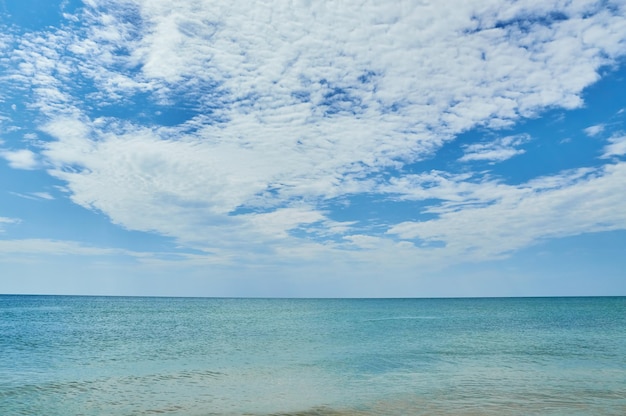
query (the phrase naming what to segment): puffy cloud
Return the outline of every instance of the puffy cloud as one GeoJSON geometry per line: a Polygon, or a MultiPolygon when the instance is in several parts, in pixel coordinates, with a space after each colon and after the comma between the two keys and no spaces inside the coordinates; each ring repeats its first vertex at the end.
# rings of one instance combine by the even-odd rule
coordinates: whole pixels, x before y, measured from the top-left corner
{"type": "Polygon", "coordinates": [[[606,126],[603,124],[600,124],[596,125],[590,126],[584,129],[584,131],[587,135],[591,137],[595,137],[596,136],[604,131],[606,126]]]}
{"type": "Polygon", "coordinates": [[[31,150],[25,149],[18,149],[20,150],[10,151],[8,150],[0,151],[0,157],[4,158],[8,162],[9,166],[15,169],[33,170],[39,167],[39,162],[38,162],[36,153],[32,152],[31,150]]]}

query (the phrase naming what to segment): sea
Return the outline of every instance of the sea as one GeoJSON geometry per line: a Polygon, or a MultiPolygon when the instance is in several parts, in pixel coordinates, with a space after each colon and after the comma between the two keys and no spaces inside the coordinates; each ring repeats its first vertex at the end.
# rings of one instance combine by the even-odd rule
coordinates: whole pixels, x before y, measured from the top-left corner
{"type": "Polygon", "coordinates": [[[384,415],[626,415],[626,297],[410,299],[262,299],[47,296],[0,295],[0,415],[192,415],[356,416],[384,415]]]}

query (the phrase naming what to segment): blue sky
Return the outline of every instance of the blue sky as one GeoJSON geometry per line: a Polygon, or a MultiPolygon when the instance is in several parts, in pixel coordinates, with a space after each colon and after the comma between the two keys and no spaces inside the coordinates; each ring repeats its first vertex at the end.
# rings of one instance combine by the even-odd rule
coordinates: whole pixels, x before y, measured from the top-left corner
{"type": "Polygon", "coordinates": [[[626,295],[626,6],[623,1],[574,1],[386,2],[242,2],[146,0],[0,1],[0,293],[38,293],[199,296],[491,296],[626,295]]]}

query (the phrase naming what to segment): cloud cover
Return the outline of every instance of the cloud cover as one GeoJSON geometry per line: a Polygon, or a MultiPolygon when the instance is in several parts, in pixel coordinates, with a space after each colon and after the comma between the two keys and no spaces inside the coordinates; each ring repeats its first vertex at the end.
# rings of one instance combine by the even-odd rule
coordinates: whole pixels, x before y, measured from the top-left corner
{"type": "MultiPolygon", "coordinates": [[[[66,24],[57,29],[14,35],[2,44],[14,46],[4,80],[28,92],[29,108],[37,114],[38,129],[47,136],[36,150],[5,150],[2,155],[14,169],[35,169],[40,162],[51,175],[65,183],[72,202],[101,213],[122,227],[173,237],[178,243],[224,261],[269,262],[343,258],[347,261],[419,264],[445,259],[481,259],[497,257],[543,239],[603,230],[625,229],[624,161],[619,157],[598,168],[567,171],[511,186],[479,173],[459,174],[431,171],[415,174],[402,171],[406,165],[427,159],[460,134],[476,127],[500,129],[552,107],[571,109],[582,106],[581,91],[599,79],[599,69],[616,64],[626,53],[625,4],[620,1],[558,1],[404,2],[391,7],[384,1],[330,3],[299,1],[273,3],[148,0],[89,0],[77,15],[66,15],[66,24]],[[414,208],[435,217],[427,220],[394,222],[382,218],[383,228],[373,232],[351,220],[335,220],[327,205],[358,195],[374,195],[382,200],[431,201],[429,208],[414,208]]],[[[505,137],[492,143],[468,145],[461,161],[503,161],[522,152],[529,137],[505,137]]],[[[614,137],[604,156],[623,156],[623,140],[614,137]]]]}

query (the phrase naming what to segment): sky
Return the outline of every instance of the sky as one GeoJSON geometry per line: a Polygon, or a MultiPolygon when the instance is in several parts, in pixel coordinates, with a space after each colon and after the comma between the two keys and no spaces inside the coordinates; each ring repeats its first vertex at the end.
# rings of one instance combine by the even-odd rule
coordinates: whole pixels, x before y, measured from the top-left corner
{"type": "Polygon", "coordinates": [[[83,0],[0,0],[0,293],[180,296],[324,297],[432,297],[626,295],[626,1],[620,0],[341,1],[83,0]]]}

